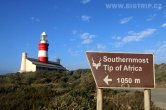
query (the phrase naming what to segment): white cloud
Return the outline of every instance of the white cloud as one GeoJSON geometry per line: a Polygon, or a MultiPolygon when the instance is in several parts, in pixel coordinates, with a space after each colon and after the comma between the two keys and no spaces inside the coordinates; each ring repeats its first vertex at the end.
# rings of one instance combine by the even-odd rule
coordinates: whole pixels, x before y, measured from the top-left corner
{"type": "Polygon", "coordinates": [[[161,55],[161,54],[165,55],[166,51],[166,42],[165,42],[161,45],[160,46],[156,51],[156,52],[154,53],[159,54],[161,55]]]}
{"type": "Polygon", "coordinates": [[[77,30],[73,30],[72,33],[74,35],[75,35],[79,32],[77,30]]]}
{"type": "Polygon", "coordinates": [[[164,23],[160,26],[162,27],[166,27],[166,23],[164,23]]]}
{"type": "Polygon", "coordinates": [[[63,44],[64,47],[67,47],[67,44],[63,44]]]}
{"type": "Polygon", "coordinates": [[[133,33],[122,38],[118,40],[119,41],[115,43],[115,47],[116,45],[118,47],[131,42],[136,42],[140,41],[145,38],[151,36],[149,35],[155,34],[153,33],[157,30],[155,29],[147,29],[145,30],[140,32],[134,33],[133,33]]]}
{"type": "Polygon", "coordinates": [[[93,42],[93,40],[91,39],[86,39],[82,41],[82,44],[89,44],[93,42]]]}
{"type": "Polygon", "coordinates": [[[86,4],[92,1],[90,0],[82,0],[81,2],[82,4],[86,4]]]}
{"type": "Polygon", "coordinates": [[[120,24],[124,24],[129,22],[129,21],[133,19],[133,17],[131,16],[129,17],[127,17],[120,20],[120,24]]]}
{"type": "Polygon", "coordinates": [[[151,49],[152,50],[146,50],[143,52],[148,53],[155,53],[155,50],[151,49]]]}
{"type": "Polygon", "coordinates": [[[78,50],[68,49],[69,54],[72,56],[77,56],[81,54],[82,52],[82,50],[78,50]]]}
{"type": "Polygon", "coordinates": [[[162,10],[163,8],[162,4],[158,4],[160,5],[156,8],[159,10],[162,10]]]}
{"type": "Polygon", "coordinates": [[[119,36],[113,36],[112,39],[115,40],[120,40],[122,38],[119,36]]]}
{"type": "Polygon", "coordinates": [[[95,37],[95,35],[88,33],[83,33],[82,35],[81,33],[81,38],[84,39],[91,39],[95,37]]]}
{"type": "Polygon", "coordinates": [[[97,44],[97,48],[98,50],[102,50],[106,49],[106,45],[102,44],[97,44]]]}
{"type": "Polygon", "coordinates": [[[150,15],[146,20],[147,21],[152,21],[155,17],[157,14],[152,14],[154,15],[150,15]]]}
{"type": "Polygon", "coordinates": [[[153,50],[154,56],[155,54],[155,60],[156,58],[155,62],[156,61],[155,63],[165,63],[166,61],[166,53],[165,55],[166,51],[166,41],[165,41],[161,44],[160,45],[156,50],[153,50]]]}
{"type": "Polygon", "coordinates": [[[30,20],[37,22],[40,22],[40,19],[35,17],[30,17],[30,20]]]}
{"type": "Polygon", "coordinates": [[[82,15],[81,17],[82,21],[89,22],[91,18],[90,16],[86,15],[82,15]]]}
{"type": "Polygon", "coordinates": [[[88,33],[84,33],[80,35],[80,36],[83,41],[80,43],[85,44],[89,44],[93,42],[93,38],[95,38],[95,35],[88,33]]]}
{"type": "Polygon", "coordinates": [[[72,42],[77,40],[73,38],[72,38],[69,40],[72,42]]]}
{"type": "Polygon", "coordinates": [[[122,39],[123,42],[126,43],[135,41],[139,41],[146,37],[147,37],[152,34],[157,30],[155,29],[148,29],[144,31],[143,31],[130,35],[127,36],[122,39]]]}

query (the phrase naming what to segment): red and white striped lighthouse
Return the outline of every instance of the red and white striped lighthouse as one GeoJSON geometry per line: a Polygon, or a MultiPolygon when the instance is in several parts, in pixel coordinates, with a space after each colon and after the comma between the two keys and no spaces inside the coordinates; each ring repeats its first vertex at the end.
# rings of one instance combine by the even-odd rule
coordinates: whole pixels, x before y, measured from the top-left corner
{"type": "Polygon", "coordinates": [[[39,44],[38,45],[39,49],[38,54],[38,59],[39,61],[44,63],[48,63],[48,47],[49,45],[47,40],[47,36],[45,32],[44,31],[41,35],[41,39],[39,44]]]}

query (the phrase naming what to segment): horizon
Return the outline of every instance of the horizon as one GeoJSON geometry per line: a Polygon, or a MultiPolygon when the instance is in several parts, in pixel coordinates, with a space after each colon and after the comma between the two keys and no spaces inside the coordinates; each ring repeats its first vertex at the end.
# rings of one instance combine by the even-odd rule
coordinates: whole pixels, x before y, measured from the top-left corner
{"type": "Polygon", "coordinates": [[[73,70],[85,68],[90,68],[87,60],[85,52],[88,51],[111,52],[120,52],[143,53],[154,53],[154,64],[159,64],[166,63],[166,39],[165,35],[166,29],[166,2],[163,0],[152,0],[148,1],[140,0],[106,0],[102,1],[88,0],[72,0],[68,1],[62,0],[61,1],[55,0],[19,0],[15,1],[9,0],[1,0],[0,3],[1,9],[0,7],[1,19],[0,17],[1,43],[0,45],[1,53],[0,74],[10,73],[14,72],[18,72],[20,67],[21,62],[21,58],[22,52],[26,52],[28,55],[28,57],[37,59],[38,51],[38,45],[40,38],[42,32],[46,32],[48,38],[49,48],[48,53],[49,61],[55,61],[55,59],[60,58],[61,60],[61,64],[69,70],[73,70]]]}

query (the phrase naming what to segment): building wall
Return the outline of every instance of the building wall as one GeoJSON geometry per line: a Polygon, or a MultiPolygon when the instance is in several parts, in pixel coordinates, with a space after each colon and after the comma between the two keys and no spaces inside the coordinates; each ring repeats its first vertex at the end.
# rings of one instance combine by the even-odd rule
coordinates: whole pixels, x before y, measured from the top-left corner
{"type": "Polygon", "coordinates": [[[22,73],[26,72],[26,62],[27,54],[28,53],[24,52],[22,54],[21,64],[19,72],[22,73]]]}
{"type": "Polygon", "coordinates": [[[26,72],[36,72],[36,65],[35,65],[30,61],[27,59],[26,60],[26,72]]]}

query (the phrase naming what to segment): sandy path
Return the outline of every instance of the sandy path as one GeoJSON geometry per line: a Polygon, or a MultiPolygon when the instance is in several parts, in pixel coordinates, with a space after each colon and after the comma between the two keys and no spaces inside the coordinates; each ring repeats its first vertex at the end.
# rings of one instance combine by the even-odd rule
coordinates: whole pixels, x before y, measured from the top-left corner
{"type": "Polygon", "coordinates": [[[155,104],[155,105],[160,107],[161,108],[165,109],[166,110],[166,88],[154,88],[156,89],[152,89],[151,94],[151,99],[155,104]]]}

